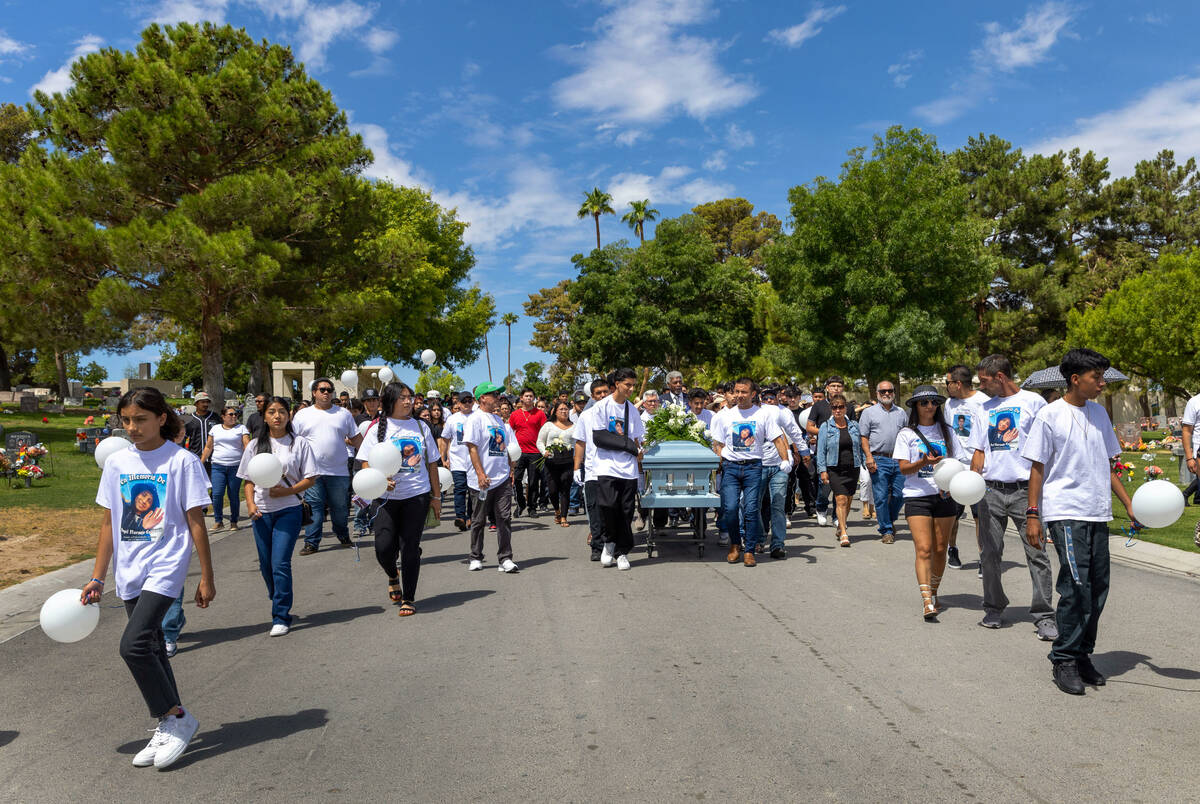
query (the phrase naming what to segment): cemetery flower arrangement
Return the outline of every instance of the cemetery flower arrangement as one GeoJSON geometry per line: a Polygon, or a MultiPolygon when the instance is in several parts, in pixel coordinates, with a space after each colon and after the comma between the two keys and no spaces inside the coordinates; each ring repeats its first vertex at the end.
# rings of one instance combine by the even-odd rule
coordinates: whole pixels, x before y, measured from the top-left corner
{"type": "Polygon", "coordinates": [[[12,468],[12,461],[7,454],[6,450],[4,448],[0,448],[0,475],[9,473],[12,468]]]}
{"type": "Polygon", "coordinates": [[[21,456],[29,459],[35,461],[39,458],[47,454],[48,451],[42,442],[34,445],[26,445],[21,451],[21,456]]]}
{"type": "Polygon", "coordinates": [[[1147,479],[1156,479],[1162,477],[1163,471],[1160,467],[1153,465],[1144,467],[1144,472],[1147,479]]]}
{"type": "Polygon", "coordinates": [[[1127,482],[1133,479],[1134,473],[1134,468],[1132,464],[1126,463],[1118,459],[1113,465],[1113,470],[1119,478],[1127,482]]]}
{"type": "Polygon", "coordinates": [[[43,469],[35,463],[30,463],[26,464],[18,464],[17,472],[18,477],[27,477],[37,479],[44,477],[45,473],[43,469]]]}
{"type": "Polygon", "coordinates": [[[551,439],[547,441],[545,454],[533,462],[538,468],[542,468],[547,460],[559,457],[570,449],[562,439],[560,435],[556,434],[551,439]]]}
{"type": "Polygon", "coordinates": [[[646,440],[649,445],[667,441],[691,441],[711,448],[711,433],[693,413],[682,405],[673,404],[663,406],[646,424],[646,440]]]}

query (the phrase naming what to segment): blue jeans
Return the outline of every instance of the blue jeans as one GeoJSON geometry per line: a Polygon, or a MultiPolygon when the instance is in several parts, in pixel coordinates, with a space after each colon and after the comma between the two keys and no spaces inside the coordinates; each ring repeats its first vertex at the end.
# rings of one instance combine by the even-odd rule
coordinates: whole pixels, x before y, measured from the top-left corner
{"type": "Polygon", "coordinates": [[[894,522],[899,515],[903,505],[904,476],[899,470],[898,461],[892,457],[875,456],[876,471],[871,473],[872,491],[879,534],[894,532],[894,522]]]}
{"type": "Polygon", "coordinates": [[[770,549],[784,548],[787,520],[785,510],[786,494],[790,475],[782,472],[779,466],[763,466],[761,487],[763,491],[763,501],[765,505],[762,510],[762,520],[765,528],[769,523],[770,529],[770,549]]]}
{"type": "Polygon", "coordinates": [[[759,514],[763,468],[760,460],[743,462],[727,461],[723,464],[721,488],[721,496],[724,516],[722,529],[730,534],[732,539],[739,531],[739,522],[744,512],[744,549],[750,552],[754,549],[762,535],[762,522],[759,514]]]}
{"type": "Polygon", "coordinates": [[[583,489],[583,485],[573,483],[571,487],[569,499],[569,507],[572,509],[578,509],[583,507],[583,498],[582,500],[583,489]]]}
{"type": "Polygon", "coordinates": [[[228,495],[229,504],[230,522],[235,524],[239,521],[240,505],[239,497],[242,481],[236,474],[239,465],[224,465],[213,463],[211,468],[212,495],[214,511],[214,523],[220,525],[223,519],[224,499],[228,495]]]}
{"type": "Polygon", "coordinates": [[[275,512],[262,514],[252,525],[259,561],[259,567],[272,603],[272,623],[290,626],[292,621],[290,611],[293,601],[293,587],[291,561],[295,544],[298,539],[302,520],[302,507],[297,505],[275,512]]]}
{"type": "Polygon", "coordinates": [[[471,518],[471,512],[469,504],[469,500],[471,493],[467,481],[467,472],[463,470],[451,472],[454,484],[454,518],[469,522],[471,518]]]}
{"type": "Polygon", "coordinates": [[[349,532],[347,523],[348,513],[350,478],[346,476],[336,476],[320,475],[315,478],[315,483],[304,492],[304,499],[310,504],[313,514],[313,521],[305,530],[305,543],[315,548],[319,546],[322,536],[322,528],[327,506],[333,534],[342,542],[349,541],[349,532]]]}
{"type": "Polygon", "coordinates": [[[163,617],[161,625],[165,641],[178,642],[179,636],[186,622],[186,618],[182,608],[184,595],[182,592],[179,597],[172,603],[163,617]]]}

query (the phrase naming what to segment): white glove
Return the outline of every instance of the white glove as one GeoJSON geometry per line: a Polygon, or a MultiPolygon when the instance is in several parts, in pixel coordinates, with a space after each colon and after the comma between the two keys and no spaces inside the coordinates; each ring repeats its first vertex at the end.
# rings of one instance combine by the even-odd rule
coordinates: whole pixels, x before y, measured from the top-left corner
{"type": "Polygon", "coordinates": [[[785,462],[781,463],[780,467],[780,471],[785,474],[790,474],[794,467],[794,463],[790,460],[785,462]]]}
{"type": "Polygon", "coordinates": [[[583,477],[583,473],[582,469],[575,469],[573,472],[573,482],[582,486],[584,482],[583,477]]]}

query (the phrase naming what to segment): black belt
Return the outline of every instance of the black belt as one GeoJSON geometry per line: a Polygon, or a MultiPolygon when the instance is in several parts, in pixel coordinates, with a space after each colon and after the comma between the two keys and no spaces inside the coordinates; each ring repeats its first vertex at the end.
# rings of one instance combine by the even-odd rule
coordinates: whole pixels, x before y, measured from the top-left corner
{"type": "Polygon", "coordinates": [[[750,459],[741,461],[729,459],[728,458],[727,462],[741,465],[762,464],[762,459],[750,459]]]}
{"type": "Polygon", "coordinates": [[[1029,485],[1029,481],[1004,482],[987,480],[985,483],[988,488],[1003,491],[1014,491],[1027,489],[1029,485]]]}

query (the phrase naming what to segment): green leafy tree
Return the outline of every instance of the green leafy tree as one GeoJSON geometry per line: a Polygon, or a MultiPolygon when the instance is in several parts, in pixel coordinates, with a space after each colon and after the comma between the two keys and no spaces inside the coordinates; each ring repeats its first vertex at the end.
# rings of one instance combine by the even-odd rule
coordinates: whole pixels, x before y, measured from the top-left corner
{"type": "Polygon", "coordinates": [[[613,196],[595,187],[590,193],[584,193],[585,198],[576,216],[581,219],[591,216],[595,221],[597,249],[601,247],[599,220],[601,215],[608,214],[615,214],[614,210],[611,205],[613,196]]]}
{"type": "Polygon", "coordinates": [[[704,231],[717,248],[717,260],[723,262],[735,256],[748,260],[755,267],[762,266],[761,249],[781,233],[782,225],[777,217],[765,211],[754,213],[754,205],[742,197],[718,200],[693,207],[692,212],[704,220],[704,231]]]}
{"type": "Polygon", "coordinates": [[[971,335],[971,319],[962,315],[963,307],[979,293],[995,270],[984,251],[982,226],[968,213],[967,194],[954,169],[931,136],[894,126],[875,140],[869,159],[865,148],[853,149],[836,183],[821,177],[789,192],[794,230],[764,249],[765,269],[779,298],[775,314],[781,326],[773,335],[775,360],[793,374],[804,374],[831,368],[854,377],[864,372],[869,379],[901,373],[919,377],[940,369],[940,358],[953,344],[971,335]]]}
{"type": "Polygon", "coordinates": [[[511,326],[519,321],[519,316],[512,312],[503,314],[500,318],[500,322],[506,326],[507,332],[507,349],[506,378],[511,375],[511,326]]]}
{"type": "Polygon", "coordinates": [[[660,222],[654,240],[635,250],[623,245],[611,245],[572,259],[580,274],[570,290],[570,299],[579,305],[579,314],[568,323],[568,358],[605,370],[626,365],[680,370],[709,363],[742,366],[761,348],[761,331],[754,326],[752,312],[758,283],[748,263],[740,258],[718,263],[714,245],[704,233],[704,220],[692,215],[660,222]]]}
{"type": "Polygon", "coordinates": [[[529,343],[541,351],[555,356],[555,362],[548,368],[550,383],[555,387],[573,387],[577,377],[586,367],[571,360],[569,329],[570,322],[579,315],[580,305],[571,298],[571,290],[574,284],[572,279],[564,279],[552,287],[542,289],[530,295],[528,301],[523,304],[525,314],[533,320],[533,335],[529,343]]]}
{"type": "Polygon", "coordinates": [[[658,218],[659,210],[649,207],[649,199],[629,202],[631,210],[623,215],[621,220],[629,226],[639,238],[640,242],[644,244],[645,240],[644,231],[644,224],[648,221],[652,222],[658,218]]]}
{"type": "Polygon", "coordinates": [[[86,387],[94,387],[107,380],[107,371],[102,365],[95,361],[89,361],[87,364],[79,368],[75,376],[86,387]]]}
{"type": "Polygon", "coordinates": [[[1084,345],[1103,353],[1121,370],[1152,379],[1174,396],[1188,397],[1200,389],[1200,370],[1194,357],[1200,352],[1200,330],[1195,326],[1200,317],[1200,251],[1194,250],[1184,255],[1165,254],[1153,265],[1137,275],[1125,280],[1118,288],[1105,295],[1098,305],[1086,311],[1071,311],[1068,322],[1070,343],[1084,345]]]}
{"type": "Polygon", "coordinates": [[[1165,253],[1179,253],[1200,245],[1200,176],[1195,158],[1190,158],[1181,164],[1177,163],[1173,150],[1162,150],[1154,158],[1137,162],[1132,176],[1114,181],[1114,192],[1123,193],[1125,203],[1117,213],[1128,227],[1127,237],[1155,257],[1165,253]]]}
{"type": "Polygon", "coordinates": [[[437,390],[446,401],[451,394],[464,390],[466,384],[462,378],[439,365],[433,365],[424,369],[419,375],[414,389],[416,393],[426,394],[431,390],[437,390]]]}

